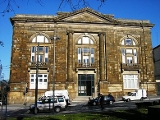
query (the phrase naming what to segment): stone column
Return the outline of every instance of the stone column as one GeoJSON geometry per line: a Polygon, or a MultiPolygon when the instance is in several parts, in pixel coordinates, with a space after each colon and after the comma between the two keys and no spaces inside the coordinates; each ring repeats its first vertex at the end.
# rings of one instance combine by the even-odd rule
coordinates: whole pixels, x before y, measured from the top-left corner
{"type": "Polygon", "coordinates": [[[105,33],[99,33],[99,63],[100,77],[100,81],[104,81],[105,79],[105,62],[104,64],[105,61],[104,56],[105,58],[104,45],[104,39],[105,33]]]}
{"type": "Polygon", "coordinates": [[[68,82],[72,82],[73,80],[72,71],[73,65],[72,61],[73,62],[72,58],[73,60],[73,31],[67,31],[68,39],[67,55],[67,80],[68,82]]]}

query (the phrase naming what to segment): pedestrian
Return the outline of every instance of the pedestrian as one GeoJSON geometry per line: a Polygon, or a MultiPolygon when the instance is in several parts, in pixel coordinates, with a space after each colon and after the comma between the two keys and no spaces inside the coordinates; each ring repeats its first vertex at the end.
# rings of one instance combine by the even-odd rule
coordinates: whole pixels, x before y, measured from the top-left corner
{"type": "Polygon", "coordinates": [[[99,95],[99,100],[102,111],[104,108],[103,103],[104,105],[104,96],[103,95],[99,93],[98,97],[99,95]]]}

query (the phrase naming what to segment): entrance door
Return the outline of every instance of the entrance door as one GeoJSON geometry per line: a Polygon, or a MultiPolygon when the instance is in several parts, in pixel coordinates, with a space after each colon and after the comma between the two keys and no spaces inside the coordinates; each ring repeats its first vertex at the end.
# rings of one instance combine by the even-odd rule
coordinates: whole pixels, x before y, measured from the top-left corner
{"type": "Polygon", "coordinates": [[[78,96],[92,96],[92,93],[94,93],[94,74],[78,74],[78,96]]]}

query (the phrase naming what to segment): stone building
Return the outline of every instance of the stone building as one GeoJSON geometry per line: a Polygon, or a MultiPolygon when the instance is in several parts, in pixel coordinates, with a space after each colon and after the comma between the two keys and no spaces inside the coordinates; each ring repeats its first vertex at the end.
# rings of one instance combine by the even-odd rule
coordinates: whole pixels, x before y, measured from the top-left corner
{"type": "Polygon", "coordinates": [[[89,8],[85,8],[71,12],[58,12],[56,16],[44,15],[16,15],[10,19],[13,27],[12,50],[11,57],[10,80],[10,90],[8,98],[9,103],[23,103],[24,101],[31,102],[35,100],[36,77],[38,81],[38,98],[46,92],[44,91],[56,89],[68,89],[71,99],[74,99],[78,97],[93,96],[97,96],[97,93],[107,94],[111,93],[116,97],[120,97],[128,92],[133,91],[136,89],[143,88],[147,89],[148,94],[156,94],[156,87],[154,77],[154,71],[151,36],[151,28],[155,25],[146,20],[139,20],[117,19],[112,15],[100,13],[89,8]],[[28,91],[25,96],[23,93],[28,86],[28,91]]]}
{"type": "Polygon", "coordinates": [[[157,87],[157,94],[160,95],[160,45],[159,45],[154,48],[153,49],[154,64],[154,74],[157,87]]]}

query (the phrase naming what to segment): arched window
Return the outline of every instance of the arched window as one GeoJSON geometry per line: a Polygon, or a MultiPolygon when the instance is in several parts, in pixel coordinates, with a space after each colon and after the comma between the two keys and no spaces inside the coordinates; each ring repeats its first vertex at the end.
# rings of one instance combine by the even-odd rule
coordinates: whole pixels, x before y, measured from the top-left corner
{"type": "Polygon", "coordinates": [[[78,40],[78,44],[94,44],[93,40],[86,36],[82,37],[82,38],[78,40]]]}
{"type": "Polygon", "coordinates": [[[122,63],[124,63],[130,65],[137,64],[138,63],[137,58],[137,50],[136,46],[135,48],[136,44],[132,39],[128,38],[127,38],[123,40],[122,39],[121,46],[122,59],[122,63]]]}
{"type": "Polygon", "coordinates": [[[77,49],[78,55],[78,64],[83,66],[84,67],[92,66],[94,63],[94,58],[95,50],[93,46],[94,44],[93,40],[86,36],[85,36],[81,38],[80,38],[77,43],[78,47],[78,51],[77,49]]]}
{"type": "Polygon", "coordinates": [[[36,37],[32,39],[32,43],[36,42],[37,44],[37,46],[32,46],[31,49],[31,62],[37,62],[37,50],[39,52],[38,56],[39,60],[39,62],[44,63],[48,63],[48,53],[49,49],[48,45],[43,44],[43,46],[40,45],[38,48],[38,43],[48,43],[48,39],[44,36],[43,35],[40,35],[36,36],[36,37]]]}
{"type": "Polygon", "coordinates": [[[35,42],[39,43],[37,42],[42,43],[48,43],[48,39],[44,36],[43,35],[39,35],[34,38],[32,40],[33,44],[35,42]]]}

